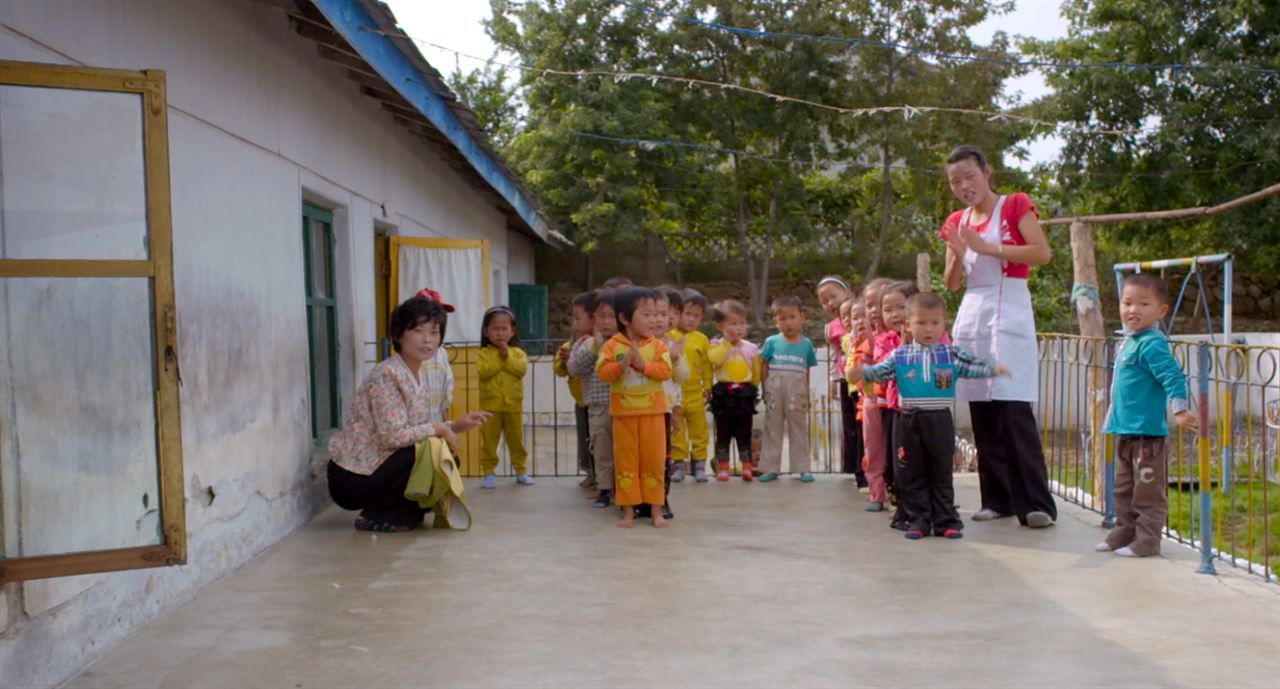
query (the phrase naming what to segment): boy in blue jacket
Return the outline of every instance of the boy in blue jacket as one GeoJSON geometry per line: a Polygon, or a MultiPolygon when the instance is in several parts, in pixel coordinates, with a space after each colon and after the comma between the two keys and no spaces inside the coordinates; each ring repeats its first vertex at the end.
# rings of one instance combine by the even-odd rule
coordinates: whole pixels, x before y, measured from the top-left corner
{"type": "Polygon", "coordinates": [[[1173,411],[1177,425],[1199,433],[1197,418],[1189,410],[1186,377],[1171,353],[1169,341],[1158,325],[1169,311],[1167,283],[1155,275],[1138,273],[1127,276],[1122,285],[1120,310],[1125,337],[1115,361],[1111,403],[1103,431],[1117,436],[1117,456],[1114,495],[1117,525],[1095,549],[1127,557],[1144,557],[1158,554],[1168,510],[1167,495],[1167,441],[1166,398],[1173,411]]]}
{"type": "Polygon", "coordinates": [[[965,350],[940,341],[945,331],[946,314],[945,303],[935,293],[917,293],[907,300],[909,343],[900,345],[880,363],[872,366],[853,366],[847,371],[850,382],[897,380],[901,412],[893,429],[894,476],[898,487],[898,500],[906,525],[906,539],[917,540],[931,534],[950,539],[962,538],[963,524],[954,504],[953,469],[955,430],[951,412],[958,378],[991,377],[1008,374],[1007,368],[985,361],[965,350]]]}

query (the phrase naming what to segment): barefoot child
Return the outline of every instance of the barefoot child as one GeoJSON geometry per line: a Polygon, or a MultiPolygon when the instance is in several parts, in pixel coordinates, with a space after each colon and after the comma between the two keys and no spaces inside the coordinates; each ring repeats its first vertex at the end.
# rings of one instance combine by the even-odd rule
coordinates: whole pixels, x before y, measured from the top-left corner
{"type": "Polygon", "coordinates": [[[664,463],[666,455],[665,419],[667,406],[662,383],[672,376],[671,360],[666,347],[657,336],[662,332],[657,316],[657,293],[649,288],[631,287],[615,292],[613,302],[619,332],[603,344],[597,364],[597,376],[611,385],[610,411],[613,418],[614,455],[616,470],[616,502],[622,509],[621,528],[631,528],[634,523],[636,506],[642,503],[650,505],[653,527],[662,528],[669,524],[660,512],[664,501],[664,463]]]}
{"type": "Polygon", "coordinates": [[[855,367],[850,371],[850,380],[897,380],[901,410],[894,434],[895,474],[899,488],[899,504],[905,524],[905,538],[916,540],[931,534],[951,539],[961,538],[963,526],[955,507],[952,474],[954,451],[954,424],[950,409],[954,402],[956,381],[960,378],[988,378],[1007,373],[1004,368],[981,360],[967,351],[940,342],[946,319],[945,303],[935,293],[919,293],[908,299],[909,320],[914,342],[896,347],[884,361],[873,366],[855,367]]]}
{"type": "Polygon", "coordinates": [[[1166,398],[1173,411],[1177,425],[1195,432],[1200,432],[1198,421],[1190,411],[1185,375],[1172,355],[1168,341],[1158,324],[1169,312],[1167,284],[1157,276],[1145,273],[1128,275],[1122,283],[1121,312],[1125,337],[1115,361],[1111,406],[1106,417],[1105,432],[1116,435],[1116,474],[1114,492],[1117,525],[1095,549],[1126,557],[1145,557],[1159,554],[1163,529],[1168,511],[1166,474],[1168,455],[1167,439],[1166,398]]]}

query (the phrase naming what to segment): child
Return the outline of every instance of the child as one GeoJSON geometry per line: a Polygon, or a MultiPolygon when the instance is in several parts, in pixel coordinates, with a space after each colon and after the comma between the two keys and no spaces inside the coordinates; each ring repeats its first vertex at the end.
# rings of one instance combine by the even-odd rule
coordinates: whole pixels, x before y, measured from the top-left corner
{"type": "Polygon", "coordinates": [[[665,345],[656,336],[663,332],[657,317],[657,295],[654,290],[641,287],[619,289],[612,299],[619,332],[607,341],[601,349],[596,370],[599,378],[610,383],[610,412],[613,418],[614,455],[616,466],[616,503],[623,508],[619,528],[631,528],[634,523],[636,506],[642,503],[650,505],[653,527],[664,528],[669,524],[660,512],[664,502],[665,418],[667,407],[662,381],[670,379],[672,374],[671,360],[665,345]]]}
{"type": "Polygon", "coordinates": [[[578,449],[579,470],[585,473],[584,479],[579,483],[579,487],[588,488],[595,486],[594,466],[590,451],[590,438],[587,407],[584,402],[582,377],[572,374],[568,368],[568,362],[574,346],[581,338],[591,336],[595,330],[591,314],[598,299],[596,291],[589,291],[576,295],[571,304],[572,312],[571,339],[563,344],[557,351],[553,361],[553,371],[557,377],[567,377],[569,390],[575,402],[575,420],[578,449]]]}
{"type": "MultiPolygon", "coordinates": [[[[662,341],[668,348],[672,363],[672,378],[664,383],[664,392],[667,396],[668,412],[666,416],[667,441],[666,449],[663,516],[667,519],[673,518],[669,500],[670,484],[674,480],[673,437],[676,429],[682,427],[683,407],[683,386],[690,376],[691,372],[687,360],[683,355],[685,340],[675,342],[670,334],[675,332],[684,305],[682,293],[677,288],[666,286],[657,289],[657,309],[660,315],[658,319],[662,341]]],[[[697,403],[702,401],[699,396],[697,403]]]]}
{"type": "Polygon", "coordinates": [[[601,289],[591,314],[594,330],[592,335],[579,338],[570,356],[568,367],[571,374],[579,377],[584,382],[584,399],[587,409],[593,471],[598,489],[589,499],[593,500],[592,507],[602,509],[610,506],[615,488],[612,421],[609,411],[610,403],[610,385],[596,376],[596,365],[599,353],[605,342],[616,333],[616,320],[612,304],[612,293],[601,289]]]}
{"type": "Polygon", "coordinates": [[[865,474],[860,465],[861,442],[856,439],[855,431],[861,431],[856,419],[857,404],[850,398],[848,385],[844,378],[846,362],[841,346],[842,339],[848,332],[847,324],[842,317],[841,308],[852,296],[848,284],[839,276],[827,275],[820,280],[817,287],[817,295],[824,310],[832,320],[826,324],[824,331],[828,346],[830,398],[839,400],[841,408],[841,473],[853,473],[859,489],[868,485],[865,474]]]}
{"type": "Polygon", "coordinates": [[[1170,403],[1178,426],[1199,433],[1199,422],[1190,411],[1185,375],[1171,354],[1169,343],[1159,324],[1169,311],[1167,284],[1154,274],[1138,273],[1127,276],[1122,284],[1120,309],[1125,338],[1116,357],[1111,406],[1107,414],[1104,431],[1117,436],[1114,494],[1117,525],[1095,549],[1126,557],[1145,557],[1159,554],[1168,508],[1166,490],[1167,439],[1166,397],[1170,403]]]}
{"type": "Polygon", "coordinates": [[[859,493],[869,493],[869,487],[861,461],[864,451],[860,386],[850,386],[844,376],[849,359],[860,342],[866,338],[865,311],[860,295],[853,296],[841,303],[840,313],[846,332],[841,338],[839,358],[836,363],[840,381],[842,421],[846,430],[842,452],[842,473],[855,473],[859,493]],[[855,324],[855,318],[860,325],[855,324]]]}
{"type": "Polygon", "coordinates": [[[847,331],[840,339],[840,357],[837,362],[837,369],[840,376],[840,386],[838,390],[841,395],[842,422],[847,432],[842,449],[842,473],[855,473],[859,493],[870,494],[870,488],[862,462],[864,447],[862,424],[861,385],[850,385],[845,378],[845,371],[857,348],[867,337],[865,310],[860,294],[845,300],[840,307],[841,318],[847,331]]]}
{"type": "Polygon", "coordinates": [[[495,470],[498,464],[498,445],[500,437],[504,437],[510,454],[511,465],[519,485],[532,486],[536,481],[526,473],[527,452],[523,440],[523,379],[527,370],[527,355],[521,348],[515,315],[507,306],[496,306],[486,311],[482,320],[481,345],[477,359],[481,410],[492,413],[492,417],[481,429],[481,469],[485,475],[481,487],[485,489],[496,488],[495,470]]]}
{"type": "MultiPolygon", "coordinates": [[[[907,315],[906,305],[907,299],[918,291],[914,283],[906,281],[895,281],[885,286],[880,296],[880,315],[884,325],[884,331],[876,337],[873,354],[877,363],[883,362],[899,346],[904,342],[903,333],[906,327],[907,315]]],[[[884,382],[882,397],[882,423],[884,436],[886,440],[885,473],[886,485],[897,506],[891,521],[891,527],[902,529],[906,524],[897,489],[894,438],[897,419],[901,410],[897,382],[891,378],[884,382]]]]}
{"type": "Polygon", "coordinates": [[[950,409],[954,402],[956,378],[992,377],[1009,373],[1003,367],[981,361],[971,353],[940,341],[945,328],[946,312],[944,302],[934,293],[919,293],[910,297],[906,305],[913,342],[896,347],[885,360],[873,366],[855,367],[850,371],[850,380],[896,381],[901,407],[893,438],[899,504],[905,524],[905,538],[916,540],[932,534],[951,539],[961,538],[963,526],[955,507],[952,474],[954,451],[954,425],[950,409]]]}
{"type": "Polygon", "coordinates": [[[752,418],[755,412],[759,378],[758,347],[744,338],[747,328],[747,308],[736,300],[726,300],[715,304],[712,317],[721,336],[711,342],[708,352],[708,359],[714,370],[714,383],[711,393],[711,408],[716,426],[715,452],[718,465],[717,481],[729,481],[730,444],[735,442],[742,465],[742,480],[753,481],[752,469],[754,456],[751,450],[752,418]]]}
{"type": "MultiPolygon", "coordinates": [[[[885,462],[888,440],[884,430],[881,408],[882,402],[880,391],[873,386],[862,385],[864,454],[863,467],[869,483],[869,502],[865,510],[872,512],[883,511],[888,498],[885,480],[885,462]]],[[[846,377],[852,368],[874,363],[874,350],[875,338],[884,332],[884,325],[879,313],[881,291],[892,281],[884,278],[877,278],[868,283],[863,292],[863,300],[868,326],[868,336],[856,350],[856,358],[846,363],[846,377]]]]}
{"type": "Polygon", "coordinates": [[[817,365],[816,351],[812,342],[801,333],[804,322],[803,303],[798,296],[784,296],[773,301],[771,311],[779,333],[767,338],[760,353],[762,382],[766,409],[765,423],[766,427],[761,468],[765,472],[760,478],[762,484],[776,480],[780,471],[784,423],[789,444],[790,470],[799,473],[804,484],[815,481],[810,469],[808,412],[810,407],[809,390],[809,369],[817,365]]]}
{"type": "Polygon", "coordinates": [[[675,463],[671,477],[674,482],[682,481],[686,472],[692,472],[697,483],[708,482],[705,464],[708,454],[708,428],[705,403],[713,382],[713,372],[708,359],[709,339],[699,330],[708,304],[706,298],[696,290],[688,288],[681,292],[683,304],[675,325],[668,335],[674,347],[682,347],[682,358],[687,362],[690,372],[681,389],[682,403],[673,439],[672,457],[675,463]]]}

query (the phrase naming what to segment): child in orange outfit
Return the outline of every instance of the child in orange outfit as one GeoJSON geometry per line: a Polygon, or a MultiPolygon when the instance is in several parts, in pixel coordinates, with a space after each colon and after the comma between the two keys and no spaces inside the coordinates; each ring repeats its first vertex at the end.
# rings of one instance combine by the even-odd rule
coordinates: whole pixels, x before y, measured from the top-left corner
{"type": "Polygon", "coordinates": [[[665,331],[665,319],[657,309],[658,294],[649,288],[631,287],[617,291],[612,299],[619,331],[603,345],[597,363],[597,376],[611,385],[610,411],[613,421],[613,441],[615,466],[616,504],[623,508],[619,528],[631,528],[635,523],[635,506],[643,503],[651,506],[653,526],[659,528],[669,526],[662,514],[666,452],[666,416],[668,409],[662,382],[672,377],[672,367],[669,352],[659,336],[665,331]]]}

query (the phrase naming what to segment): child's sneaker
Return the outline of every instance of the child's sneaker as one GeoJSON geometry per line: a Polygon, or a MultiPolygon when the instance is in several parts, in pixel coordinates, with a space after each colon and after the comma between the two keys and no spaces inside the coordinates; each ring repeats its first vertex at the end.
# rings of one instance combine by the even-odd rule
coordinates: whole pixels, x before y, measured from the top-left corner
{"type": "Polygon", "coordinates": [[[944,530],[941,534],[941,536],[947,539],[959,539],[963,537],[963,533],[960,529],[950,528],[944,530]]]}
{"type": "Polygon", "coordinates": [[[768,472],[758,477],[759,482],[764,483],[770,482],[774,481],[778,479],[778,474],[774,472],[768,472]]]}
{"type": "Polygon", "coordinates": [[[749,482],[754,479],[754,475],[752,471],[753,465],[749,462],[744,462],[741,471],[741,477],[744,482],[749,482]]]}
{"type": "Polygon", "coordinates": [[[676,462],[673,467],[670,478],[671,482],[682,482],[685,477],[684,462],[676,462]]]}
{"type": "Polygon", "coordinates": [[[669,505],[670,504],[664,504],[661,509],[661,513],[664,519],[673,519],[674,515],[669,505]]]}
{"type": "Polygon", "coordinates": [[[1105,541],[1095,544],[1094,550],[1097,552],[1110,552],[1114,549],[1105,541]]]}
{"type": "Polygon", "coordinates": [[[884,511],[884,504],[880,502],[871,502],[865,507],[865,511],[870,512],[880,512],[884,511]]]}
{"type": "Polygon", "coordinates": [[[858,494],[869,494],[870,490],[869,486],[858,486],[858,494]]]}
{"type": "Polygon", "coordinates": [[[611,503],[611,490],[601,490],[599,495],[592,504],[592,508],[603,509],[609,507],[611,503]]]}
{"type": "Polygon", "coordinates": [[[1140,556],[1128,546],[1125,546],[1114,550],[1115,555],[1128,558],[1135,558],[1140,556]]]}
{"type": "Polygon", "coordinates": [[[805,472],[801,474],[800,480],[804,483],[813,483],[815,480],[814,476],[810,473],[805,472]]]}
{"type": "Polygon", "coordinates": [[[705,462],[694,462],[694,475],[696,483],[705,483],[709,481],[709,477],[707,475],[705,462]]]}
{"type": "Polygon", "coordinates": [[[717,473],[716,478],[717,481],[730,481],[730,476],[729,472],[727,468],[721,468],[719,472],[717,473]]]}
{"type": "Polygon", "coordinates": [[[526,474],[520,474],[516,476],[516,480],[517,484],[526,486],[530,486],[535,485],[535,480],[531,477],[526,474]]]}
{"type": "Polygon", "coordinates": [[[913,529],[907,529],[904,535],[906,539],[913,540],[919,540],[925,537],[925,534],[921,531],[913,529]]]}
{"type": "Polygon", "coordinates": [[[487,474],[483,479],[481,486],[482,489],[496,489],[496,476],[493,474],[487,474]]]}

